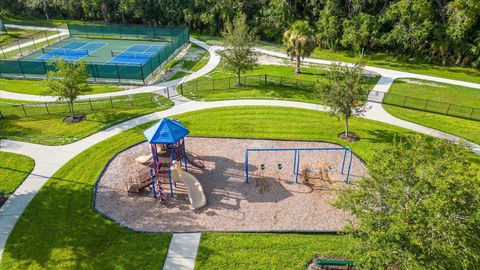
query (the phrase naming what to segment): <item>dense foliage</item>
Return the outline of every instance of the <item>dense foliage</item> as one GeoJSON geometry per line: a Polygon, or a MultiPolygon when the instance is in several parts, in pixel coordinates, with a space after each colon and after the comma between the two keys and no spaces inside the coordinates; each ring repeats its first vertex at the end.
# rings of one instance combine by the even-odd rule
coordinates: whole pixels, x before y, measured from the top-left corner
{"type": "Polygon", "coordinates": [[[0,8],[4,13],[30,15],[34,16],[130,23],[156,23],[164,25],[186,25],[193,29],[214,33],[219,33],[224,27],[224,23],[232,19],[240,12],[247,14],[250,25],[258,28],[258,32],[263,39],[281,41],[282,33],[297,19],[307,20],[316,30],[317,43],[320,48],[377,51],[387,50],[437,63],[480,67],[480,1],[466,0],[368,0],[361,1],[329,0],[231,0],[220,1],[206,0],[165,1],[115,0],[94,1],[84,0],[0,0],[0,8]]]}
{"type": "Polygon", "coordinates": [[[356,187],[341,192],[338,204],[341,208],[352,212],[358,219],[352,231],[354,236],[361,240],[361,244],[352,249],[357,264],[364,269],[477,269],[480,262],[480,234],[478,225],[480,221],[480,178],[469,159],[470,151],[460,146],[441,140],[430,142],[423,139],[410,139],[404,142],[390,145],[376,152],[369,166],[369,176],[357,182],[356,187]]]}

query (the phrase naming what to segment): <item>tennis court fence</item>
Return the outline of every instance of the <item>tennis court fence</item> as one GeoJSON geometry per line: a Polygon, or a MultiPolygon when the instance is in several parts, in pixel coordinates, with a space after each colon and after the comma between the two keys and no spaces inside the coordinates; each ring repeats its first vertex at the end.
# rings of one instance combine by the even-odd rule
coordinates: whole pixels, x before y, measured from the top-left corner
{"type": "Polygon", "coordinates": [[[188,31],[185,32],[186,28],[182,27],[167,27],[140,25],[116,24],[103,24],[69,23],[67,26],[71,36],[90,38],[120,39],[163,39],[168,38],[172,39],[183,34],[183,38],[188,38],[188,31]]]}
{"type": "Polygon", "coordinates": [[[5,34],[7,33],[7,29],[6,29],[4,21],[2,17],[0,17],[0,34],[5,34]]]}
{"type": "Polygon", "coordinates": [[[430,112],[445,115],[472,120],[480,121],[480,108],[469,107],[451,103],[443,102],[436,101],[428,99],[423,99],[414,97],[399,95],[386,92],[388,93],[384,93],[384,97],[382,103],[399,107],[413,109],[426,112],[430,112]]]}
{"type": "MultiPolygon", "coordinates": [[[[143,26],[143,27],[128,26],[122,27],[112,27],[111,33],[116,33],[124,28],[135,29],[131,31],[139,31],[144,28],[151,30],[151,38],[156,37],[160,38],[160,33],[174,34],[171,38],[165,45],[142,64],[130,64],[126,65],[109,63],[104,63],[86,62],[87,70],[90,75],[91,81],[97,82],[98,81],[109,82],[146,84],[156,70],[161,67],[189,42],[188,28],[165,28],[143,26]]],[[[27,78],[43,78],[47,76],[49,71],[54,69],[52,65],[49,61],[30,60],[0,60],[0,77],[27,78]]],[[[89,29],[92,31],[86,33],[93,33],[93,29],[100,31],[106,31],[110,25],[100,26],[102,25],[91,25],[89,29]]],[[[68,24],[72,36],[81,36],[81,32],[75,32],[75,26],[68,24]]],[[[99,37],[112,38],[106,35],[100,36],[94,36],[89,34],[89,38],[99,37]]],[[[123,36],[127,36],[126,32],[121,32],[123,36]]],[[[88,27],[84,24],[83,27],[88,27]]]]}
{"type": "Polygon", "coordinates": [[[0,45],[0,59],[6,60],[10,59],[14,60],[26,56],[43,49],[44,47],[52,45],[64,39],[69,37],[60,35],[60,31],[56,31],[43,31],[21,38],[9,43],[4,45],[0,45]]]}
{"type": "MultiPolygon", "coordinates": [[[[125,108],[125,109],[138,107],[139,108],[164,106],[166,99],[160,98],[157,95],[150,93],[145,94],[141,94],[110,97],[95,99],[89,99],[79,100],[74,103],[74,111],[77,113],[104,109],[125,108]]],[[[22,104],[4,102],[6,103],[0,103],[0,119],[8,119],[22,117],[26,117],[48,115],[65,115],[70,113],[69,105],[65,102],[26,103],[22,104]]]]}

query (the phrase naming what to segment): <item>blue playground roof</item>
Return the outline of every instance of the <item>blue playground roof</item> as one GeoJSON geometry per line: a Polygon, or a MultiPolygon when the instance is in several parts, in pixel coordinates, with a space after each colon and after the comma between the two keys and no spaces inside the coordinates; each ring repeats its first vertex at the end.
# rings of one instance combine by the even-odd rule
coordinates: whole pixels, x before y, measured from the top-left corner
{"type": "Polygon", "coordinates": [[[190,131],[184,127],[179,121],[172,119],[167,118],[163,118],[163,119],[146,130],[144,134],[148,141],[152,144],[172,144],[177,142],[186,136],[190,131]]]}

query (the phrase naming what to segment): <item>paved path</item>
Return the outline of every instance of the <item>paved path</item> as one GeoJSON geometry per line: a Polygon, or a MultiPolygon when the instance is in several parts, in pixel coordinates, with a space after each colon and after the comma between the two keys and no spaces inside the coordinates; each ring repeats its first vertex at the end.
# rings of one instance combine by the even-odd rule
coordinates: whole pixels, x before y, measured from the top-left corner
{"type": "Polygon", "coordinates": [[[200,233],[179,233],[173,235],[164,265],[163,270],[193,270],[200,241],[201,235],[200,233]]]}
{"type": "MultiPolygon", "coordinates": [[[[18,219],[35,195],[50,177],[68,161],[88,148],[108,138],[139,125],[173,115],[205,109],[232,106],[277,106],[307,109],[321,111],[327,111],[327,107],[308,103],[273,100],[236,100],[209,102],[202,102],[192,101],[180,96],[173,98],[175,106],[170,109],[135,118],[106,129],[74,143],[61,146],[47,146],[8,140],[4,140],[2,151],[12,152],[32,157],[35,161],[35,167],[33,171],[0,209],[0,256],[2,255],[7,239],[18,219]]],[[[164,267],[178,267],[183,265],[189,269],[193,269],[194,257],[193,247],[198,245],[200,235],[183,235],[175,234],[172,240],[171,249],[164,267]],[[183,240],[187,248],[183,250],[179,249],[183,240]]],[[[452,135],[395,118],[386,112],[380,103],[367,103],[372,108],[362,117],[406,128],[424,134],[456,142],[460,139],[452,135]]],[[[192,38],[192,42],[210,50],[210,60],[204,68],[184,78],[156,85],[143,87],[135,89],[117,92],[114,94],[123,95],[133,93],[154,92],[163,90],[167,87],[205,75],[219,64],[220,58],[216,52],[220,47],[210,46],[192,38]]],[[[444,82],[476,88],[480,88],[480,84],[475,84],[445,79],[370,67],[366,68],[371,71],[378,72],[382,76],[373,91],[387,92],[396,77],[409,77],[444,82]]],[[[25,100],[41,100],[38,98],[55,98],[18,94],[0,91],[0,97],[25,100]]],[[[260,52],[279,57],[287,57],[280,53],[258,49],[260,52]]],[[[306,62],[325,64],[331,64],[331,62],[315,59],[306,59],[306,62]]],[[[477,153],[480,153],[480,146],[473,143],[469,143],[477,153]]],[[[98,97],[102,95],[111,95],[115,93],[105,93],[90,97],[98,97]]],[[[374,96],[371,92],[372,98],[380,99],[379,95],[374,96]]],[[[41,99],[42,102],[50,100],[41,99]]]]}

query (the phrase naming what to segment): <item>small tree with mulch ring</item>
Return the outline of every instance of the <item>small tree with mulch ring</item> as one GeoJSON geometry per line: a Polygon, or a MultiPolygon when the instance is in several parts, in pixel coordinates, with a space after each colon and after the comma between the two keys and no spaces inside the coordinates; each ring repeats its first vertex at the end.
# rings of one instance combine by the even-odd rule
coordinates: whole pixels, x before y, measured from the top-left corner
{"type": "Polygon", "coordinates": [[[82,61],[70,63],[62,59],[59,59],[53,62],[55,70],[48,72],[47,84],[48,90],[42,94],[53,94],[57,96],[59,101],[67,101],[71,115],[63,121],[74,123],[85,119],[85,116],[75,116],[74,107],[74,103],[78,96],[83,93],[91,90],[90,86],[87,81],[89,75],[87,71],[85,63],[82,61]]]}

